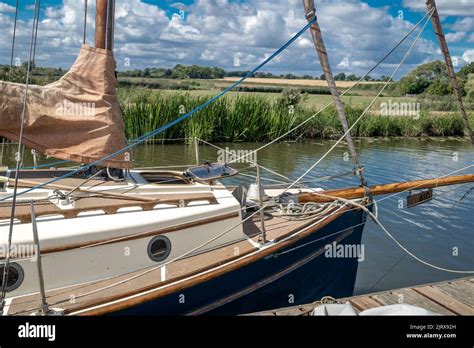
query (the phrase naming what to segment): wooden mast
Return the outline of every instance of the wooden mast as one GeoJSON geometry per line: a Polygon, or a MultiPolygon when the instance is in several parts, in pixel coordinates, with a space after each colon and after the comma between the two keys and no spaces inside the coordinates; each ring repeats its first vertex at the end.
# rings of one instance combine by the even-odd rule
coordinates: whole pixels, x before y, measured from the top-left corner
{"type": "Polygon", "coordinates": [[[449,77],[450,77],[456,99],[459,112],[460,112],[464,125],[464,132],[474,146],[474,138],[472,130],[462,100],[462,96],[459,84],[457,79],[455,73],[451,57],[437,9],[435,0],[427,0],[426,4],[429,12],[434,11],[431,18],[433,27],[438,40],[439,45],[442,53],[443,53],[449,77]]]}
{"type": "MultiPolygon", "coordinates": [[[[313,40],[328,86],[333,97],[340,121],[342,125],[343,129],[346,134],[345,138],[352,158],[355,163],[360,175],[362,184],[366,185],[358,159],[353,140],[349,131],[349,127],[345,113],[345,109],[336,86],[332,71],[323,39],[320,27],[317,21],[315,21],[310,28],[313,40]]],[[[312,21],[316,16],[316,12],[314,2],[314,0],[303,0],[303,4],[308,22],[312,21]]]]}
{"type": "Polygon", "coordinates": [[[107,49],[111,51],[113,48],[113,31],[114,25],[113,25],[115,5],[115,0],[96,0],[96,21],[95,44],[97,48],[107,49]]]}

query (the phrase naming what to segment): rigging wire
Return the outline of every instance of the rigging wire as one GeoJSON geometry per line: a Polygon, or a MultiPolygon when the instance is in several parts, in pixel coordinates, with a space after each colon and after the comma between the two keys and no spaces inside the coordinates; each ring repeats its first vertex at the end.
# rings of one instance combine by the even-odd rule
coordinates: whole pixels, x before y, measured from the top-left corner
{"type": "MultiPolygon", "coordinates": [[[[8,238],[8,247],[4,265],[0,298],[0,312],[2,312],[4,307],[6,294],[7,280],[9,272],[9,268],[13,231],[15,215],[16,203],[18,186],[20,163],[21,165],[21,153],[23,142],[23,136],[26,113],[28,96],[28,92],[30,80],[30,69],[32,61],[33,49],[35,39],[36,15],[33,20],[32,29],[29,57],[27,68],[25,88],[24,94],[22,114],[21,113],[20,129],[18,147],[18,151],[16,155],[16,168],[12,202],[8,238]]],[[[38,4],[40,0],[35,0],[35,15],[37,10],[38,4]]]]}
{"type": "Polygon", "coordinates": [[[84,11],[84,15],[83,32],[83,44],[87,43],[86,42],[87,28],[87,22],[88,4],[88,0],[85,0],[84,11]]]}
{"type": "Polygon", "coordinates": [[[16,36],[16,31],[18,18],[19,0],[16,0],[15,13],[14,20],[14,24],[12,40],[11,55],[9,72],[8,78],[10,82],[11,80],[11,76],[13,68],[14,52],[15,48],[16,36]]]}
{"type": "MultiPolygon", "coordinates": [[[[58,181],[72,176],[84,170],[86,170],[109,159],[113,158],[130,150],[136,146],[143,143],[148,139],[153,137],[163,132],[177,124],[189,118],[199,111],[221,98],[237,86],[239,85],[266,65],[285,50],[302,35],[305,33],[317,18],[311,21],[287,42],[270,56],[239,80],[201,105],[186,114],[181,116],[173,121],[140,137],[135,139],[133,143],[118,151],[77,169],[60,177],[55,178],[35,186],[16,194],[17,195],[22,195],[58,181]]],[[[0,199],[2,201],[12,198],[12,196],[8,196],[0,199]]]]}
{"type": "MultiPolygon", "coordinates": [[[[36,53],[37,41],[37,37],[39,20],[40,16],[41,0],[38,0],[38,6],[35,6],[34,19],[36,23],[34,30],[33,51],[32,55],[30,56],[31,64],[28,65],[28,69],[32,71],[30,73],[30,77],[32,80],[34,74],[35,62],[36,53]]],[[[20,166],[23,166],[23,162],[25,150],[25,146],[23,143],[21,151],[21,161],[20,166]]]]}
{"type": "MultiPolygon", "coordinates": [[[[164,267],[185,257],[199,250],[220,238],[236,228],[242,225],[270,206],[275,204],[276,200],[275,197],[271,199],[264,205],[238,223],[200,245],[170,260],[159,266],[154,267],[127,279],[113,283],[90,292],[79,295],[78,297],[82,297],[88,295],[106,290],[119,285],[123,283],[143,276],[157,269],[164,267]]],[[[408,57],[424,31],[431,18],[433,11],[431,13],[415,39],[394,71],[387,82],[362,114],[352,125],[347,132],[350,132],[358,123],[367,112],[376,100],[385,89],[408,57]]],[[[345,138],[345,133],[326,154],[322,157],[302,175],[288,186],[280,195],[287,192],[296,185],[311,171],[345,138]]],[[[371,217],[374,221],[378,221],[378,218],[368,209],[362,205],[345,199],[341,199],[337,197],[331,197],[338,201],[345,203],[345,205],[350,204],[358,207],[369,213],[371,217]]],[[[340,211],[340,208],[329,215],[326,216],[311,225],[317,224],[340,211]]],[[[458,271],[446,269],[435,266],[439,269],[455,273],[470,273],[468,272],[458,271]]],[[[386,232],[400,247],[404,247],[400,244],[386,230],[386,232]]],[[[331,196],[322,194],[317,192],[314,194],[329,197],[331,196]]],[[[422,260],[416,257],[416,255],[410,254],[410,255],[418,260],[422,260]]],[[[423,263],[428,264],[424,260],[423,263]]]]}
{"type": "MultiPolygon", "coordinates": [[[[430,13],[426,13],[405,36],[381,59],[365,74],[353,85],[343,92],[340,96],[344,96],[357,86],[389,57],[391,56],[396,49],[402,45],[421,24],[424,20],[430,13]]],[[[283,139],[316,117],[325,110],[329,107],[335,103],[332,101],[317,112],[284,134],[255,150],[253,152],[258,152],[271,145],[283,139]]],[[[253,154],[250,153],[235,160],[228,163],[231,164],[253,154]]]]}
{"type": "MultiPolygon", "coordinates": [[[[18,18],[19,0],[16,0],[15,13],[14,20],[14,24],[12,38],[11,54],[10,65],[8,75],[8,81],[11,82],[13,67],[14,54],[16,38],[16,31],[18,18]]],[[[2,137],[2,149],[0,159],[0,165],[3,161],[4,149],[5,142],[5,138],[2,137]]]]}
{"type": "Polygon", "coordinates": [[[297,181],[301,180],[319,165],[345,138],[347,134],[351,132],[351,131],[367,113],[371,108],[375,102],[389,85],[401,67],[408,57],[421,36],[429,22],[433,14],[433,11],[431,11],[431,15],[426,21],[424,25],[420,30],[416,38],[407,51],[404,56],[391,75],[388,81],[384,85],[362,113],[358,118],[352,125],[326,153],[317,161],[304,173],[303,173],[297,181]]]}

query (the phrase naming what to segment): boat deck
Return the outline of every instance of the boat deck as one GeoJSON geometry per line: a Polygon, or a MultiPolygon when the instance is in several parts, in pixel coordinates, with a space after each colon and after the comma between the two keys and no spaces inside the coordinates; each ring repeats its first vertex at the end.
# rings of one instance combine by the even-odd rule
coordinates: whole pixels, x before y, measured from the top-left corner
{"type": "MultiPolygon", "coordinates": [[[[259,217],[255,216],[252,220],[247,221],[243,226],[248,238],[220,248],[195,255],[191,255],[171,263],[164,267],[158,266],[141,270],[107,279],[55,290],[47,291],[46,296],[50,308],[61,308],[67,314],[80,314],[81,310],[113,301],[117,299],[148,291],[154,292],[159,291],[167,294],[167,286],[171,284],[176,285],[177,281],[200,274],[205,271],[242,257],[258,250],[261,231],[261,222],[259,217]]],[[[321,218],[301,221],[291,221],[280,217],[276,214],[265,214],[265,221],[266,233],[268,240],[276,240],[292,234],[308,225],[313,225],[321,218]]],[[[41,298],[39,292],[7,300],[8,315],[28,315],[37,311],[41,304],[41,298]]],[[[103,314],[98,310],[92,314],[103,314]]],[[[331,219],[337,215],[333,214],[331,219]]]]}
{"type": "MultiPolygon", "coordinates": [[[[474,277],[468,277],[455,280],[435,283],[419,286],[387,291],[340,299],[338,302],[344,302],[349,301],[357,312],[361,312],[368,309],[401,303],[411,304],[442,315],[474,315],[474,277]]],[[[297,306],[266,311],[249,314],[249,315],[266,316],[308,316],[314,308],[320,305],[319,301],[313,303],[297,306]]]]}

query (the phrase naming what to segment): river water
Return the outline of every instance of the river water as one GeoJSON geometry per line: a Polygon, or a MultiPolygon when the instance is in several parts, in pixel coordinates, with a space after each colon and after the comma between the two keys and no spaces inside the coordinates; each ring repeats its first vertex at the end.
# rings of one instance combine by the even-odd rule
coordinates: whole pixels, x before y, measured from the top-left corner
{"type": "MultiPolygon", "coordinates": [[[[377,196],[380,220],[400,243],[420,258],[432,264],[445,268],[457,270],[474,270],[474,189],[468,194],[474,184],[435,189],[433,201],[408,209],[406,207],[406,193],[394,196],[377,196]]],[[[361,163],[366,167],[366,179],[370,185],[438,177],[450,174],[455,175],[474,173],[474,149],[465,140],[456,138],[436,139],[386,139],[358,140],[356,144],[361,163]],[[470,169],[459,170],[469,165],[473,165],[470,169]]],[[[434,269],[420,263],[406,254],[378,227],[371,220],[366,226],[362,242],[364,249],[364,260],[360,262],[355,293],[360,294],[457,278],[469,275],[450,273],[434,269]]],[[[332,147],[335,143],[325,139],[298,143],[289,142],[272,145],[258,153],[258,163],[294,181],[332,147]]],[[[136,167],[190,165],[196,163],[194,146],[165,144],[141,145],[133,150],[136,167]]],[[[341,174],[352,170],[353,166],[347,155],[347,148],[341,143],[303,180],[317,180],[324,176],[341,174]]],[[[312,183],[310,187],[339,188],[358,185],[358,178],[351,176],[312,183]]],[[[223,153],[208,145],[200,145],[199,150],[200,162],[214,161],[223,153]]],[[[232,150],[253,150],[264,144],[250,143],[223,144],[214,144],[232,150]]],[[[229,185],[255,182],[252,177],[238,176],[226,180],[229,185]]],[[[255,169],[246,164],[236,164],[237,168],[247,175],[255,175],[255,169]]],[[[7,146],[3,161],[12,166],[13,146],[7,146]]],[[[263,170],[262,174],[270,185],[276,180],[286,180],[263,170]]],[[[25,166],[31,162],[30,156],[25,156],[25,166]]]]}

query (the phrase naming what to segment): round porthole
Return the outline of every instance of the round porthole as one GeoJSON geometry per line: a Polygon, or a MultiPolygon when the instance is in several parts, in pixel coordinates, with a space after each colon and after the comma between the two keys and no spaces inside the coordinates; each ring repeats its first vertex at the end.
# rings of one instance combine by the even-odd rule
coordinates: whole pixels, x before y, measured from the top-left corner
{"type": "MultiPolygon", "coordinates": [[[[10,263],[8,267],[8,274],[6,286],[6,291],[9,292],[13,291],[20,287],[24,279],[24,272],[22,268],[19,264],[15,263],[10,263]]],[[[3,277],[4,273],[5,265],[0,265],[0,288],[3,283],[3,277]]]]}
{"type": "Polygon", "coordinates": [[[148,255],[153,261],[158,262],[164,261],[170,255],[171,251],[171,242],[167,237],[163,236],[158,236],[153,238],[150,242],[148,246],[148,255]]]}

